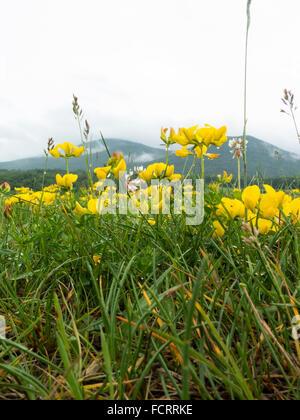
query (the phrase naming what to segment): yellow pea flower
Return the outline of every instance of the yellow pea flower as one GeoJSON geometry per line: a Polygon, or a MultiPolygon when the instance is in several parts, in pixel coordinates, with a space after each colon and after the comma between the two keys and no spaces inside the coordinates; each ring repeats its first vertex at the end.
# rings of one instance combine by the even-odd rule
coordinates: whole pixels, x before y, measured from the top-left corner
{"type": "Polygon", "coordinates": [[[156,221],[152,218],[148,220],[148,222],[150,226],[154,226],[156,223],[156,221]]]}
{"type": "Polygon", "coordinates": [[[261,194],[260,190],[258,186],[249,186],[243,191],[242,195],[242,199],[247,209],[253,211],[257,206],[259,202],[261,195],[261,194]]]}
{"type": "Polygon", "coordinates": [[[273,194],[266,194],[262,196],[259,207],[261,215],[264,217],[262,218],[270,219],[274,218],[277,213],[278,209],[278,202],[276,198],[273,194]]]}
{"type": "Polygon", "coordinates": [[[24,187],[19,188],[15,187],[14,190],[19,193],[21,194],[25,194],[30,192],[30,188],[24,187]]]}
{"type": "Polygon", "coordinates": [[[195,141],[195,132],[198,127],[198,125],[188,128],[183,128],[183,132],[189,143],[189,144],[193,144],[195,141]]]}
{"type": "Polygon", "coordinates": [[[196,139],[198,143],[202,143],[207,147],[209,147],[212,143],[214,140],[216,129],[208,125],[206,125],[206,126],[197,130],[196,135],[196,139]]]}
{"type": "Polygon", "coordinates": [[[90,199],[88,203],[88,209],[90,213],[94,214],[98,214],[97,207],[98,203],[98,199],[92,198],[94,199],[90,199]]]}
{"type": "Polygon", "coordinates": [[[59,186],[67,188],[71,188],[74,182],[75,183],[77,181],[78,177],[78,175],[72,174],[68,174],[63,176],[63,177],[59,174],[57,174],[56,177],[56,182],[59,186]]]}
{"type": "Polygon", "coordinates": [[[36,198],[38,202],[42,202],[44,205],[48,206],[54,203],[54,202],[56,198],[56,194],[54,193],[42,191],[39,192],[37,192],[32,195],[33,201],[35,197],[36,198]]]}
{"type": "Polygon", "coordinates": [[[257,223],[258,228],[260,233],[264,235],[268,234],[270,231],[273,225],[273,222],[269,220],[263,219],[259,219],[257,223]]]}
{"type": "Polygon", "coordinates": [[[237,217],[244,218],[245,216],[245,207],[243,203],[239,200],[235,199],[230,199],[226,197],[224,197],[219,205],[217,209],[217,216],[224,216],[228,218],[228,214],[230,215],[233,220],[237,217]]]}
{"type": "Polygon", "coordinates": [[[125,172],[127,168],[127,167],[126,163],[124,159],[121,159],[115,168],[112,169],[112,172],[113,174],[116,179],[119,179],[120,175],[120,172],[125,172]]]}
{"type": "Polygon", "coordinates": [[[76,157],[80,157],[83,153],[85,149],[83,146],[79,147],[74,146],[72,143],[66,142],[56,146],[54,149],[50,150],[50,154],[55,158],[61,158],[61,157],[65,158],[76,157]],[[64,154],[61,153],[64,152],[64,154]]]}
{"type": "Polygon", "coordinates": [[[127,168],[127,166],[123,156],[122,153],[116,154],[118,153],[114,153],[112,158],[109,159],[108,164],[109,165],[106,165],[111,167],[111,171],[116,179],[119,179],[120,175],[120,172],[125,172],[127,168]]]}
{"type": "Polygon", "coordinates": [[[177,180],[181,178],[181,175],[174,174],[174,165],[168,166],[164,163],[155,163],[157,164],[153,164],[149,165],[147,169],[139,173],[139,177],[146,182],[150,182],[153,179],[166,178],[172,181],[177,180]]]}
{"type": "Polygon", "coordinates": [[[284,191],[278,191],[278,192],[272,187],[268,185],[264,185],[264,187],[270,197],[272,196],[275,202],[276,200],[277,204],[277,207],[280,207],[283,203],[286,197],[286,195],[284,191]]]}
{"type": "Polygon", "coordinates": [[[214,238],[219,237],[223,237],[225,233],[225,231],[223,227],[219,221],[215,221],[213,222],[214,232],[213,236],[214,238]]]}
{"type": "Polygon", "coordinates": [[[183,146],[187,146],[195,143],[195,132],[198,126],[199,125],[188,128],[180,128],[177,135],[173,135],[173,140],[174,138],[175,142],[183,146]]]}
{"type": "Polygon", "coordinates": [[[89,213],[89,211],[81,206],[76,200],[76,203],[75,212],[80,215],[90,214],[89,213]]]}
{"type": "Polygon", "coordinates": [[[196,138],[198,142],[203,143],[208,147],[212,145],[214,145],[218,147],[221,147],[228,139],[226,135],[227,128],[226,126],[220,127],[222,128],[217,129],[207,124],[206,123],[204,128],[200,128],[196,133],[196,138]]]}
{"type": "Polygon", "coordinates": [[[153,177],[154,169],[154,165],[149,165],[146,170],[143,171],[139,173],[139,177],[146,182],[150,182],[153,177]]]}
{"type": "Polygon", "coordinates": [[[219,182],[223,183],[224,184],[230,183],[232,181],[233,175],[228,176],[228,173],[225,171],[223,171],[223,177],[220,175],[218,175],[219,182]]]}
{"type": "Polygon", "coordinates": [[[206,153],[205,155],[208,159],[213,160],[219,158],[220,154],[214,154],[206,153]]]}
{"type": "Polygon", "coordinates": [[[111,169],[111,166],[107,166],[109,167],[105,167],[97,168],[94,170],[94,172],[99,180],[102,180],[107,178],[107,176],[111,169]]]}
{"type": "Polygon", "coordinates": [[[185,146],[180,150],[176,150],[175,155],[181,158],[185,158],[190,155],[192,155],[192,152],[186,148],[188,147],[186,146],[185,146]]]}
{"type": "Polygon", "coordinates": [[[167,137],[166,135],[168,131],[168,129],[161,128],[161,138],[164,143],[168,145],[175,144],[176,142],[174,138],[176,134],[174,128],[171,128],[170,130],[170,134],[168,138],[167,137]]]}
{"type": "Polygon", "coordinates": [[[170,176],[169,179],[169,180],[173,182],[175,181],[179,181],[182,177],[182,175],[178,174],[174,174],[170,176]]]}
{"type": "Polygon", "coordinates": [[[300,222],[300,198],[295,198],[290,204],[290,210],[292,217],[293,220],[295,224],[298,222],[300,222]]]}
{"type": "Polygon", "coordinates": [[[93,258],[94,264],[97,265],[95,266],[100,265],[101,261],[101,256],[97,255],[94,255],[93,258]]]}
{"type": "Polygon", "coordinates": [[[50,150],[50,152],[51,156],[57,159],[58,159],[64,156],[59,152],[57,147],[53,148],[55,149],[50,150]]]}
{"type": "Polygon", "coordinates": [[[202,147],[198,146],[195,148],[195,152],[198,159],[200,159],[204,156],[202,155],[206,155],[207,149],[208,148],[204,145],[200,146],[202,147]]]}
{"type": "Polygon", "coordinates": [[[216,130],[215,135],[213,142],[211,143],[217,147],[221,147],[226,141],[227,143],[228,138],[226,135],[227,129],[227,128],[228,127],[224,126],[216,130]]]}
{"type": "Polygon", "coordinates": [[[154,165],[154,175],[158,178],[164,173],[162,172],[168,171],[170,173],[174,173],[174,165],[172,168],[173,168],[173,172],[171,168],[170,171],[168,166],[168,170],[167,167],[165,163],[158,163],[154,165]]]}

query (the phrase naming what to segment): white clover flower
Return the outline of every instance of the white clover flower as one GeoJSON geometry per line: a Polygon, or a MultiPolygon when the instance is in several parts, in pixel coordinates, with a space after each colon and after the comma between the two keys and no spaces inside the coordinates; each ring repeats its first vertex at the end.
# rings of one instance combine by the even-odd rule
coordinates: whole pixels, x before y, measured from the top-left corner
{"type": "MultiPolygon", "coordinates": [[[[243,139],[235,138],[233,138],[233,139],[229,141],[229,147],[231,148],[231,152],[233,155],[233,159],[239,159],[243,157],[243,152],[244,144],[243,139]]],[[[248,143],[248,141],[246,141],[246,146],[248,143]]]]}

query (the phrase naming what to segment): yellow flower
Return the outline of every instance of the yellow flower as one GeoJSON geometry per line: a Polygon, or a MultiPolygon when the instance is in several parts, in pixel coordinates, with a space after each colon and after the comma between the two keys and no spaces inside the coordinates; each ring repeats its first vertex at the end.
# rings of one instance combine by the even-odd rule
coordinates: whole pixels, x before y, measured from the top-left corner
{"type": "Polygon", "coordinates": [[[268,194],[271,198],[272,196],[275,202],[276,200],[277,206],[277,208],[281,206],[283,203],[285,199],[286,195],[283,191],[280,191],[276,192],[273,187],[272,187],[268,185],[264,185],[265,190],[267,191],[267,196],[268,194]]]}
{"type": "Polygon", "coordinates": [[[148,220],[148,222],[150,226],[154,226],[156,223],[154,219],[152,218],[148,220]]]}
{"type": "Polygon", "coordinates": [[[225,231],[223,227],[219,221],[215,221],[213,222],[214,232],[213,236],[214,238],[219,237],[223,237],[225,233],[225,231]]]}
{"type": "Polygon", "coordinates": [[[220,127],[222,128],[216,129],[216,130],[214,139],[212,143],[214,145],[218,147],[221,147],[228,139],[226,135],[227,129],[227,127],[225,126],[220,127]]]}
{"type": "Polygon", "coordinates": [[[216,129],[208,125],[206,125],[206,126],[197,130],[196,134],[196,138],[198,142],[198,143],[202,143],[208,147],[211,145],[214,140],[216,129]]]}
{"type": "Polygon", "coordinates": [[[119,179],[120,177],[120,172],[125,172],[127,168],[127,166],[123,156],[122,153],[116,154],[118,153],[114,153],[112,158],[109,159],[108,163],[108,167],[111,167],[111,171],[116,179],[119,179]]]}
{"type": "Polygon", "coordinates": [[[161,128],[161,138],[164,143],[168,145],[173,144],[177,143],[176,142],[174,138],[176,135],[174,128],[171,128],[170,130],[170,134],[168,138],[167,138],[166,134],[168,131],[168,129],[161,128]]]}
{"type": "Polygon", "coordinates": [[[182,175],[178,174],[174,174],[170,176],[169,179],[171,182],[175,182],[180,180],[182,177],[182,175]]]}
{"type": "Polygon", "coordinates": [[[56,194],[54,193],[42,191],[31,194],[33,195],[32,196],[32,200],[36,199],[38,202],[42,202],[44,205],[48,206],[54,203],[54,202],[56,198],[56,194]]]}
{"type": "Polygon", "coordinates": [[[168,130],[167,127],[165,130],[162,126],[161,131],[161,140],[165,143],[167,144],[167,139],[166,134],[168,130]]]}
{"type": "Polygon", "coordinates": [[[206,153],[205,155],[208,159],[212,160],[216,159],[221,155],[219,154],[214,154],[206,153]]]}
{"type": "Polygon", "coordinates": [[[174,165],[168,166],[164,163],[155,163],[157,164],[153,164],[149,165],[147,169],[142,172],[139,173],[139,177],[146,182],[150,182],[153,179],[167,178],[171,181],[177,180],[181,178],[181,175],[177,174],[174,174],[174,165]]]}
{"type": "Polygon", "coordinates": [[[173,138],[175,141],[177,143],[183,146],[187,146],[195,143],[195,132],[198,126],[199,125],[188,128],[180,128],[177,135],[174,135],[173,138]]]}
{"type": "Polygon", "coordinates": [[[89,211],[81,206],[76,200],[76,203],[75,212],[80,215],[84,215],[89,213],[89,211]]]}
{"type": "Polygon", "coordinates": [[[270,218],[270,219],[274,218],[277,213],[278,208],[277,207],[276,203],[273,198],[267,195],[264,195],[261,200],[260,205],[260,212],[262,216],[262,217],[266,218],[270,218]]]}
{"type": "Polygon", "coordinates": [[[273,225],[273,222],[269,220],[263,219],[259,219],[257,223],[258,228],[261,234],[265,235],[269,233],[273,225]]]}
{"type": "Polygon", "coordinates": [[[192,152],[186,148],[189,146],[185,146],[180,150],[176,150],[175,155],[182,158],[186,158],[187,156],[192,155],[192,152]]]}
{"type": "Polygon", "coordinates": [[[222,128],[217,129],[207,124],[206,123],[204,128],[200,128],[196,133],[196,138],[199,143],[203,143],[208,147],[212,145],[214,145],[218,147],[221,147],[228,139],[226,135],[227,128],[226,126],[220,127],[222,128]]]}
{"type": "Polygon", "coordinates": [[[88,203],[88,209],[90,213],[94,214],[98,214],[98,209],[97,211],[98,204],[98,200],[97,198],[95,199],[90,199],[88,203]]]}
{"type": "Polygon", "coordinates": [[[78,177],[78,175],[70,174],[64,175],[63,177],[59,174],[57,174],[56,177],[56,182],[59,186],[67,188],[71,188],[74,182],[75,183],[77,181],[78,177]]]}
{"type": "Polygon", "coordinates": [[[106,179],[109,172],[111,168],[111,166],[109,166],[107,167],[96,168],[94,171],[94,172],[99,180],[106,179]]]}
{"type": "Polygon", "coordinates": [[[94,255],[93,258],[94,263],[96,266],[100,264],[101,260],[101,256],[98,255],[94,255]]]}
{"type": "Polygon", "coordinates": [[[258,186],[250,186],[245,189],[242,194],[242,199],[247,209],[253,211],[257,206],[259,202],[261,195],[261,194],[260,190],[258,186]]]}
{"type": "Polygon", "coordinates": [[[154,168],[155,165],[149,165],[146,170],[143,171],[139,173],[139,177],[146,182],[150,182],[153,178],[154,168]]]}
{"type": "Polygon", "coordinates": [[[55,184],[44,188],[43,191],[48,192],[54,193],[59,191],[60,189],[61,188],[57,185],[55,184]]]}
{"type": "Polygon", "coordinates": [[[220,175],[218,175],[219,182],[223,183],[224,184],[230,183],[232,181],[233,175],[228,176],[228,173],[225,171],[223,171],[223,177],[220,175]]]}
{"type": "Polygon", "coordinates": [[[59,158],[64,157],[64,158],[75,157],[80,157],[83,153],[85,149],[83,146],[79,147],[74,146],[72,143],[66,142],[56,146],[54,149],[50,150],[50,154],[55,158],[59,158]],[[64,154],[61,153],[64,152],[64,154]]]}
{"type": "Polygon", "coordinates": [[[203,156],[204,154],[206,157],[207,147],[204,145],[200,146],[202,147],[198,146],[195,148],[195,152],[198,159],[201,159],[203,156]]]}
{"type": "Polygon", "coordinates": [[[18,187],[14,188],[14,190],[21,194],[25,194],[30,192],[30,188],[25,187],[17,188],[18,187]]]}
{"type": "Polygon", "coordinates": [[[194,150],[194,154],[193,151],[187,149],[188,146],[184,146],[181,150],[177,150],[175,153],[175,155],[182,158],[186,158],[187,156],[192,155],[197,156],[198,159],[200,159],[204,156],[211,160],[218,158],[221,155],[217,154],[213,154],[207,153],[207,147],[203,144],[200,146],[198,146],[193,149],[194,150]]]}
{"type": "Polygon", "coordinates": [[[120,175],[120,172],[125,172],[127,168],[127,167],[126,163],[124,159],[121,159],[115,168],[112,169],[112,172],[116,179],[119,179],[120,175]]]}
{"type": "Polygon", "coordinates": [[[230,199],[226,197],[224,197],[219,205],[217,209],[217,216],[224,216],[228,218],[228,213],[233,220],[237,217],[244,218],[245,216],[245,207],[243,203],[239,200],[235,199],[230,199]]]}
{"type": "Polygon", "coordinates": [[[295,198],[290,204],[290,209],[293,221],[294,221],[294,223],[300,222],[300,198],[295,198]]]}

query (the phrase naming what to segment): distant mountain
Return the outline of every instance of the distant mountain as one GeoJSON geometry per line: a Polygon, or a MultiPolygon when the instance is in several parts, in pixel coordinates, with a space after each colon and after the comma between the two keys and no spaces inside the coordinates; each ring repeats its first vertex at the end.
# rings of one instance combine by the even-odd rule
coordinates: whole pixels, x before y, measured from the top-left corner
{"type": "MultiPolygon", "coordinates": [[[[292,176],[300,174],[300,157],[286,151],[277,148],[270,144],[251,136],[247,136],[248,142],[248,172],[250,177],[258,173],[265,177],[271,177],[292,176]]],[[[108,147],[111,152],[122,152],[128,163],[131,168],[135,166],[147,166],[149,163],[165,161],[165,152],[163,148],[151,147],[138,143],[120,139],[112,138],[106,140],[108,147]]],[[[219,152],[216,148],[210,148],[210,152],[215,153],[220,153],[220,158],[206,163],[206,174],[209,176],[215,176],[225,170],[232,174],[237,174],[237,162],[232,157],[228,144],[225,144],[219,152]]],[[[32,157],[34,158],[21,159],[9,162],[0,163],[0,170],[22,170],[43,169],[45,164],[45,157],[32,157]]],[[[101,140],[88,143],[92,153],[93,166],[98,167],[106,164],[108,157],[104,146],[101,140]]],[[[70,159],[70,170],[74,172],[87,169],[83,155],[80,159],[70,159]]],[[[64,160],[50,157],[48,161],[48,169],[55,169],[62,172],[65,168],[64,160]]],[[[174,164],[177,172],[182,172],[185,164],[185,160],[179,158],[171,151],[169,160],[170,164],[174,164]]]]}

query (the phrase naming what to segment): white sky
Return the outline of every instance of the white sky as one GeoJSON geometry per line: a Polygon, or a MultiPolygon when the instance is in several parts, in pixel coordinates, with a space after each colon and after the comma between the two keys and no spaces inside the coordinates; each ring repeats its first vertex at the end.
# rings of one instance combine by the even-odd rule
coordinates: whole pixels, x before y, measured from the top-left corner
{"type": "MultiPolygon", "coordinates": [[[[77,128],[72,112],[72,94],[76,93],[92,127],[93,137],[97,139],[100,128],[105,137],[117,137],[159,146],[160,127],[176,127],[208,123],[216,126],[227,125],[229,135],[241,135],[243,123],[243,62],[247,0],[0,0],[0,161],[41,154],[49,137],[53,136],[57,142],[65,141],[80,142],[77,128]]],[[[285,87],[294,91],[300,106],[300,56],[299,52],[300,30],[300,0],[253,0],[249,52],[249,82],[248,133],[288,150],[300,151],[292,123],[286,115],[280,113],[282,92],[285,87]]]]}

